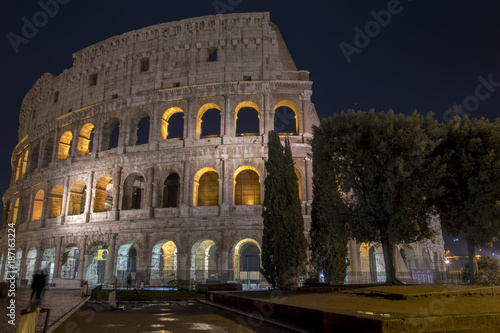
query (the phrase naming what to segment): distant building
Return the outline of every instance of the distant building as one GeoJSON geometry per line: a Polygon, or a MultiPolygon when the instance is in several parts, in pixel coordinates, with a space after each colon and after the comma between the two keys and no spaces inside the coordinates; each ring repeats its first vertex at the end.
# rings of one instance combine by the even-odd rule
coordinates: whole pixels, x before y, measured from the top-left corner
{"type": "MultiPolygon", "coordinates": [[[[235,280],[256,285],[262,280],[259,272],[262,231],[261,205],[264,195],[264,162],[267,157],[267,132],[274,130],[290,138],[303,214],[308,230],[312,197],[312,163],[308,157],[311,126],[320,123],[311,99],[312,87],[308,72],[297,70],[278,28],[270,21],[268,12],[208,16],[155,25],[110,38],[75,53],[73,66],[57,76],[46,73],[34,84],[23,100],[20,115],[19,141],[13,152],[11,185],[3,197],[4,206],[3,227],[0,243],[0,278],[7,275],[8,223],[16,224],[16,269],[22,282],[28,283],[36,268],[45,269],[51,282],[61,286],[79,285],[79,280],[87,280],[91,284],[124,284],[130,272],[133,284],[162,285],[173,279],[192,280],[235,280]]],[[[380,281],[383,264],[380,247],[350,242],[350,282],[380,281]]],[[[443,262],[442,237],[436,242],[401,246],[401,261],[409,270],[422,267],[439,270],[443,262]]]]}

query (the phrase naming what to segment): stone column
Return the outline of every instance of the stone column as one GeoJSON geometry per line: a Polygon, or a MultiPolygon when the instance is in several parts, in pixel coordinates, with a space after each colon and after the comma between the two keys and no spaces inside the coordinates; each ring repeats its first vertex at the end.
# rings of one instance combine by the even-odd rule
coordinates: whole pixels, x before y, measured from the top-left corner
{"type": "Polygon", "coordinates": [[[82,281],[85,279],[86,273],[86,268],[87,256],[86,252],[87,242],[87,236],[85,236],[82,249],[81,250],[79,254],[79,263],[77,273],[77,278],[82,281]]]}
{"type": "Polygon", "coordinates": [[[147,169],[147,173],[146,178],[147,180],[146,184],[145,203],[146,209],[149,209],[149,216],[150,218],[154,217],[154,213],[153,202],[152,203],[154,189],[155,185],[154,178],[154,167],[151,167],[147,169]]]}
{"type": "Polygon", "coordinates": [[[122,167],[118,167],[115,171],[113,188],[114,195],[113,202],[113,209],[115,213],[115,220],[119,220],[119,214],[122,201],[121,199],[121,195],[123,191],[123,186],[121,183],[122,171],[122,167]]]}
{"type": "Polygon", "coordinates": [[[90,222],[90,217],[93,212],[93,205],[92,198],[95,198],[95,188],[93,184],[94,180],[94,176],[95,172],[91,171],[89,175],[89,181],[88,183],[89,185],[86,192],[85,208],[84,213],[86,217],[86,222],[90,222]]]}
{"type": "Polygon", "coordinates": [[[119,234],[112,234],[111,236],[108,256],[106,259],[105,270],[104,285],[111,285],[113,280],[115,267],[115,261],[114,259],[116,255],[116,239],[118,235],[119,234]]]}
{"type": "Polygon", "coordinates": [[[59,237],[59,243],[56,247],[55,257],[54,262],[54,271],[53,278],[59,278],[60,276],[60,269],[61,263],[62,257],[61,259],[61,254],[62,248],[61,250],[63,238],[61,237],[59,237]]]}
{"type": "Polygon", "coordinates": [[[66,176],[64,182],[63,195],[61,209],[61,216],[60,214],[61,225],[65,225],[65,218],[68,214],[67,209],[70,198],[71,194],[71,190],[69,187],[70,176],[66,176]]]}

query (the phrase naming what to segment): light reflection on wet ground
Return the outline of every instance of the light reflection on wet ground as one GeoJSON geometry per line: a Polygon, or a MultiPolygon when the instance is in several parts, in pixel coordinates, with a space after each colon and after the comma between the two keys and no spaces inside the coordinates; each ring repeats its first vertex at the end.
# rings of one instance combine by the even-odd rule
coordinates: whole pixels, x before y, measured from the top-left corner
{"type": "Polygon", "coordinates": [[[137,332],[177,333],[188,332],[201,332],[230,333],[234,332],[283,333],[289,331],[275,326],[250,320],[246,317],[196,302],[170,302],[166,304],[158,304],[154,305],[142,304],[127,304],[123,311],[109,311],[107,304],[86,304],[63,323],[54,333],[79,332],[105,333],[112,332],[126,333],[137,332]]]}

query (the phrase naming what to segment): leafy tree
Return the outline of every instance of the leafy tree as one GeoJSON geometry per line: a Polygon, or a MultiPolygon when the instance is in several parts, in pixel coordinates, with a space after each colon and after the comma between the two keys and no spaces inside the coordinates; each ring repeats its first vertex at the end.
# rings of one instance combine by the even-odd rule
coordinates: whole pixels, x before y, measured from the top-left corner
{"type": "Polygon", "coordinates": [[[304,233],[304,224],[295,173],[290,144],[287,138],[283,149],[279,136],[273,131],[269,131],[268,159],[265,163],[267,175],[265,181],[265,193],[262,216],[264,225],[262,251],[262,273],[268,282],[274,287],[289,288],[297,285],[299,279],[305,272],[307,243],[304,233]]]}
{"type": "Polygon", "coordinates": [[[460,231],[465,231],[468,246],[469,264],[474,269],[470,269],[470,283],[474,285],[477,272],[477,266],[475,252],[475,246],[490,246],[500,238],[500,120],[492,123],[485,119],[470,119],[464,117],[455,119],[447,124],[444,138],[436,152],[441,156],[447,170],[443,179],[444,194],[435,201],[441,216],[442,226],[450,233],[457,236],[460,231]]]}
{"type": "Polygon", "coordinates": [[[310,237],[311,261],[314,269],[313,276],[318,277],[320,272],[323,272],[326,282],[330,284],[337,283],[343,283],[346,276],[347,268],[349,264],[346,260],[348,253],[347,245],[349,237],[345,227],[347,223],[348,216],[343,210],[342,199],[331,155],[325,135],[321,128],[315,126],[314,131],[314,137],[312,141],[313,167],[313,200],[312,204],[310,237]]]}
{"type": "Polygon", "coordinates": [[[372,109],[369,113],[349,111],[323,120],[321,124],[325,132],[332,158],[332,168],[338,172],[340,185],[347,198],[341,202],[347,215],[345,220],[351,236],[359,242],[380,242],[383,250],[386,274],[386,284],[397,284],[402,283],[397,279],[396,244],[420,241],[436,234],[430,223],[430,215],[435,213],[432,206],[427,203],[439,194],[440,167],[439,158],[434,159],[428,158],[437,145],[439,127],[432,114],[423,116],[415,112],[407,117],[401,114],[394,115],[393,111],[376,113],[372,109]]]}
{"type": "MultiPolygon", "coordinates": [[[[500,285],[500,260],[487,257],[482,257],[482,259],[477,262],[478,271],[477,269],[477,275],[475,279],[475,283],[479,285],[500,285]]],[[[463,283],[470,283],[470,263],[466,263],[465,268],[463,274],[463,283]]]]}

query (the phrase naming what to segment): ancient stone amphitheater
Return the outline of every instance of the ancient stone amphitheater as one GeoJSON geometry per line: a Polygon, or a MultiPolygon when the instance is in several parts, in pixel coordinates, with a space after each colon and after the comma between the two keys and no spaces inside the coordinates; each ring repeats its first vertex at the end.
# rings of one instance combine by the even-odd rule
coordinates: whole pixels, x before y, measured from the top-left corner
{"type": "MultiPolygon", "coordinates": [[[[264,194],[264,162],[267,157],[267,132],[274,130],[290,138],[296,168],[297,182],[307,229],[310,219],[312,165],[308,155],[311,126],[319,122],[312,100],[312,85],[308,72],[297,69],[278,29],[270,20],[268,12],[209,16],[155,25],[110,38],[75,53],[73,67],[56,76],[46,73],[37,81],[24,98],[20,113],[19,141],[13,153],[11,186],[3,195],[4,209],[2,238],[0,243],[1,277],[7,278],[9,245],[7,223],[16,224],[15,269],[22,284],[27,284],[36,269],[45,269],[51,282],[59,286],[78,286],[83,279],[92,284],[122,284],[130,273],[133,284],[160,286],[174,279],[191,280],[236,280],[248,285],[256,285],[262,280],[259,273],[262,228],[261,205],[264,194]]],[[[350,243],[352,271],[379,271],[381,252],[375,245],[350,243]]],[[[428,244],[415,246],[415,258],[427,250],[430,262],[442,261],[442,245],[428,244]]]]}

